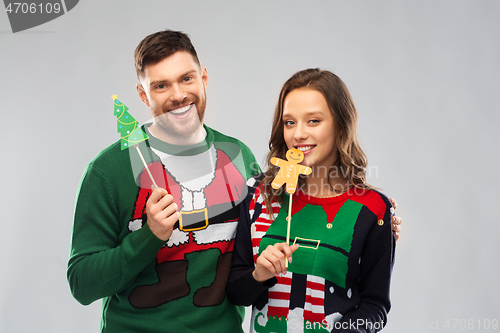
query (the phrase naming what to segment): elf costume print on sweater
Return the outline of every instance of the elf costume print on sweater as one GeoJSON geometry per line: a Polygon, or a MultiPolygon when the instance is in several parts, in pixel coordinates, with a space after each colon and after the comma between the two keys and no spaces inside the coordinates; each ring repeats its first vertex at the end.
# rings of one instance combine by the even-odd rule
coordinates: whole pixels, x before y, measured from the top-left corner
{"type": "MultiPolygon", "coordinates": [[[[248,211],[248,216],[240,220],[234,252],[233,264],[228,286],[228,297],[236,304],[253,305],[251,332],[330,332],[350,321],[355,322],[359,319],[373,323],[380,328],[381,322],[385,322],[390,307],[389,286],[394,256],[394,241],[389,222],[393,211],[389,200],[377,191],[352,189],[338,197],[324,198],[310,197],[299,191],[293,198],[294,202],[292,210],[293,221],[290,232],[290,241],[300,245],[294,253],[286,274],[260,284],[251,275],[258,257],[268,245],[284,242],[286,238],[288,195],[283,203],[273,202],[271,206],[272,212],[267,210],[260,187],[254,185],[245,201],[248,211]],[[275,217],[274,221],[269,217],[272,213],[275,217]],[[251,243],[243,239],[251,239],[251,243]]],[[[360,331],[373,331],[369,329],[359,327],[360,331]]]]}

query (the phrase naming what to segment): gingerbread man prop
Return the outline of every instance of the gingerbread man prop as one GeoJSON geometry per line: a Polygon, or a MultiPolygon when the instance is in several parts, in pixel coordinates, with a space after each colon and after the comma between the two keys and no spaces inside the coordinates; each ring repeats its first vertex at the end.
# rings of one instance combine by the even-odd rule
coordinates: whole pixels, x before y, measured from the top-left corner
{"type": "MultiPolygon", "coordinates": [[[[286,191],[289,195],[289,203],[288,216],[286,219],[288,223],[287,230],[286,243],[289,244],[290,240],[290,231],[292,203],[292,194],[295,193],[299,175],[301,174],[308,175],[312,173],[312,168],[298,164],[303,161],[304,155],[302,151],[295,149],[289,149],[286,154],[286,160],[281,159],[274,157],[269,161],[274,165],[280,167],[280,169],[270,185],[275,189],[279,189],[282,185],[286,183],[286,191]]],[[[285,263],[285,267],[288,267],[288,259],[285,263]]]]}
{"type": "Polygon", "coordinates": [[[304,157],[303,152],[298,149],[289,149],[286,154],[286,160],[280,159],[275,157],[271,158],[270,162],[274,165],[280,167],[280,170],[274,179],[271,185],[274,189],[279,189],[282,185],[286,183],[286,192],[290,194],[295,193],[299,175],[301,174],[308,175],[312,173],[312,168],[298,164],[303,161],[304,157]]]}

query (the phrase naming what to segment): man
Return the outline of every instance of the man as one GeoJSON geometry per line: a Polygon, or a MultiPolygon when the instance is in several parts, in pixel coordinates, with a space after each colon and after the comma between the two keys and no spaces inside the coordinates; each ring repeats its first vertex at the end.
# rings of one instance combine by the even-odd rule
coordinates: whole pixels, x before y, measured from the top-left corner
{"type": "Polygon", "coordinates": [[[152,190],[152,181],[137,161],[137,153],[133,150],[121,150],[118,142],[103,150],[87,167],[80,183],[75,211],[71,253],[68,265],[68,279],[73,296],[84,306],[103,297],[101,332],[242,332],[243,309],[230,303],[225,296],[225,288],[229,272],[237,222],[240,198],[244,198],[245,183],[248,178],[260,172],[254,156],[244,143],[220,133],[203,124],[206,101],[207,69],[200,66],[196,52],[187,35],[180,32],[166,30],[147,36],[138,46],[135,52],[136,69],[139,81],[137,89],[140,98],[152,110],[154,121],[142,127],[149,139],[138,146],[145,157],[154,179],[160,188],[152,190]]]}

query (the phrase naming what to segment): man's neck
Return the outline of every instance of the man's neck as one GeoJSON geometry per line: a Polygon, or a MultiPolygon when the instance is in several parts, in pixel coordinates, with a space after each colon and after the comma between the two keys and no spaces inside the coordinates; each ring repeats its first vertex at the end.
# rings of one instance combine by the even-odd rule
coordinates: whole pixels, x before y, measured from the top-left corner
{"type": "Polygon", "coordinates": [[[193,132],[186,135],[181,136],[177,135],[173,135],[163,130],[154,121],[149,128],[150,133],[156,138],[169,144],[182,146],[187,145],[194,145],[199,143],[203,141],[206,136],[206,132],[202,124],[193,132]]]}

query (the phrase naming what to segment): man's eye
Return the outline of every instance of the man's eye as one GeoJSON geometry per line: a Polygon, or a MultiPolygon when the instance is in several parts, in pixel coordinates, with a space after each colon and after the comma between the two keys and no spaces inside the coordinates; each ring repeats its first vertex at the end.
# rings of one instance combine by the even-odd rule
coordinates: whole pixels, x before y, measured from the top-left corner
{"type": "Polygon", "coordinates": [[[192,78],[190,77],[186,77],[182,80],[185,82],[188,82],[192,80],[192,78]]]}
{"type": "Polygon", "coordinates": [[[160,84],[156,86],[156,89],[165,89],[166,87],[166,85],[162,84],[160,84]]]}

